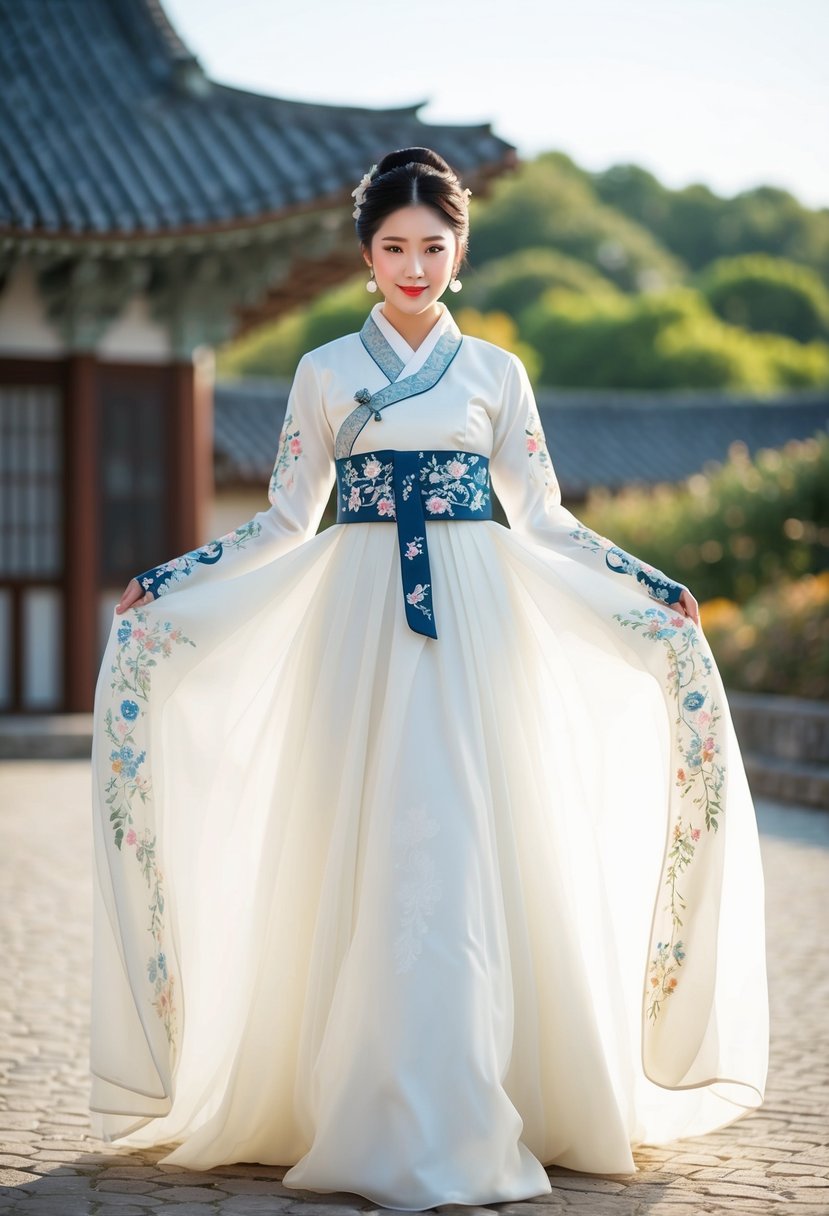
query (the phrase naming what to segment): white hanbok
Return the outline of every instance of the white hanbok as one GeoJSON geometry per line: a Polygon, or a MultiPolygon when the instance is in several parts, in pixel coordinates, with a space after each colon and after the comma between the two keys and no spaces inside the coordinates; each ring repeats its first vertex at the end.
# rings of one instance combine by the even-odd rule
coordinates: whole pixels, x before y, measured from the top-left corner
{"type": "Polygon", "coordinates": [[[93,1133],[125,1146],[176,1145],[161,1161],[201,1169],[236,1161],[286,1165],[285,1186],[354,1193],[399,1210],[519,1200],[551,1191],[546,1164],[594,1173],[636,1173],[632,1148],[719,1129],[763,1102],[768,1053],[763,880],[754,810],[721,679],[701,627],[669,605],[682,587],[590,531],[563,506],[526,370],[516,355],[459,331],[447,308],[416,352],[389,323],[378,303],[362,329],[304,354],[296,371],[269,489],[270,508],[226,536],[147,573],[157,599],[114,617],[96,688],[93,737],[94,941],[90,1059],[93,1133]],[[460,487],[472,452],[488,459],[493,487],[511,524],[453,515],[447,468],[433,477],[436,517],[427,524],[433,637],[412,628],[401,583],[402,555],[379,450],[456,452],[450,471],[460,487]],[[337,473],[335,447],[345,434],[362,503],[376,506],[379,517],[317,529],[337,473]],[[360,391],[387,407],[354,418],[360,391]]]}

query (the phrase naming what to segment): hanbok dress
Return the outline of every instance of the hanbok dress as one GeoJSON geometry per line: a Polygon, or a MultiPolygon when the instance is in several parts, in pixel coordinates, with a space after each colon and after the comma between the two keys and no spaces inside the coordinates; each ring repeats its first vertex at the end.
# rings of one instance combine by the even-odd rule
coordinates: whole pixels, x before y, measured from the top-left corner
{"type": "Polygon", "coordinates": [[[137,576],[157,598],[114,617],[95,692],[93,745],[94,929],[90,1055],[93,1134],[124,1146],[172,1145],[162,1162],[200,1169],[241,1161],[288,1166],[285,1187],[354,1193],[398,1210],[518,1200],[551,1192],[547,1164],[592,1173],[636,1174],[633,1148],[720,1129],[763,1103],[769,1049],[763,878],[754,810],[721,679],[701,627],[672,607],[683,587],[586,527],[564,506],[526,370],[516,355],[460,331],[447,308],[415,351],[385,317],[379,302],[360,330],[305,353],[292,384],[265,510],[227,535],[137,576]],[[339,522],[315,532],[336,482],[339,522]],[[511,526],[491,519],[493,488],[511,526]]]}

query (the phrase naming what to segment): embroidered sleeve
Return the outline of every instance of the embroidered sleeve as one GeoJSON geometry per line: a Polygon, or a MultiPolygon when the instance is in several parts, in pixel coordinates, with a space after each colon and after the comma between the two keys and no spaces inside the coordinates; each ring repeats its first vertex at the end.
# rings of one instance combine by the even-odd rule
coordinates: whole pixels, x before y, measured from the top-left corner
{"type": "Polygon", "coordinates": [[[269,509],[260,511],[250,520],[224,535],[182,555],[134,575],[140,586],[157,597],[184,586],[191,586],[204,579],[232,577],[263,565],[307,540],[316,532],[334,481],[333,436],[325,415],[318,377],[311,355],[307,352],[299,362],[289,395],[284,422],[278,439],[276,457],[268,487],[269,509]]]}
{"type": "Polygon", "coordinates": [[[494,437],[490,468],[494,490],[502,504],[512,529],[543,545],[555,548],[579,560],[587,559],[606,571],[631,577],[654,599],[670,604],[677,601],[685,587],[660,571],[621,549],[607,538],[589,529],[562,504],[560,488],[549,452],[531,384],[524,365],[517,356],[510,354],[494,428],[494,437]]]}

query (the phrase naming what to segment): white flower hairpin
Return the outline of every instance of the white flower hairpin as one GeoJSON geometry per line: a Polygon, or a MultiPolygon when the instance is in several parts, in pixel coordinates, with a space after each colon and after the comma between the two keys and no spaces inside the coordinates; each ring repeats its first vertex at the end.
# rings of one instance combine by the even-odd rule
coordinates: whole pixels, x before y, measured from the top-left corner
{"type": "Polygon", "coordinates": [[[355,200],[356,206],[352,213],[353,218],[357,219],[359,217],[366,191],[378,166],[375,162],[363,177],[355,190],[351,192],[355,200]]]}
{"type": "MultiPolygon", "coordinates": [[[[375,162],[371,167],[369,171],[363,176],[358,185],[351,193],[355,201],[355,207],[352,213],[354,219],[359,218],[367,189],[375,175],[378,166],[375,162]]],[[[462,192],[467,208],[472,191],[467,187],[462,192]]]]}

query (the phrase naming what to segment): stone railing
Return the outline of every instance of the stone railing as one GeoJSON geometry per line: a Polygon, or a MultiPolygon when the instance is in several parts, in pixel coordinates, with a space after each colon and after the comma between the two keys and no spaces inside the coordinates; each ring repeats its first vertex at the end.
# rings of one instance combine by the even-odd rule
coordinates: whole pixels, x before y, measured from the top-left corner
{"type": "Polygon", "coordinates": [[[752,791],[755,796],[768,797],[786,803],[829,810],[829,703],[782,696],[728,691],[728,699],[752,791]]]}

